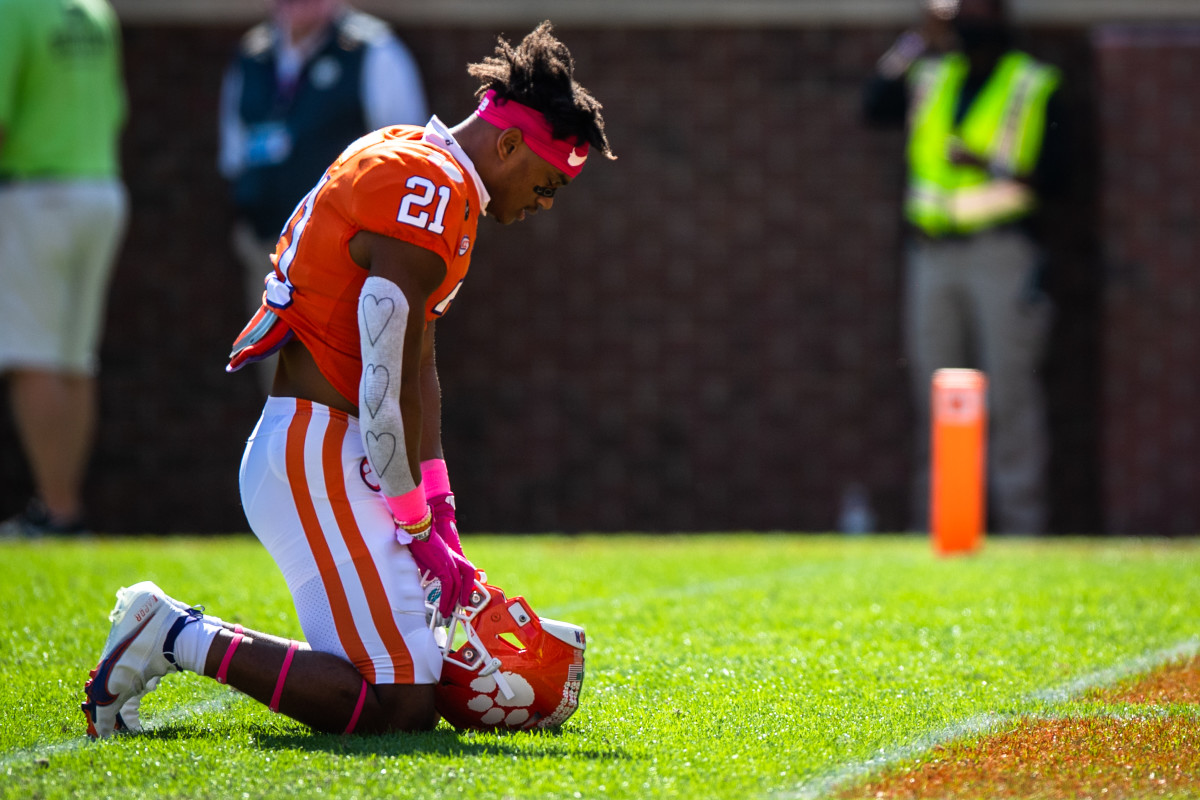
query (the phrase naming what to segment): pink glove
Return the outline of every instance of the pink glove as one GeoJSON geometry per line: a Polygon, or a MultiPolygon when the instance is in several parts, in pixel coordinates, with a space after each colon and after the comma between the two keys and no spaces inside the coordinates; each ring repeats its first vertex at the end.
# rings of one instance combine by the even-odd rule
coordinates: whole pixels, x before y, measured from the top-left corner
{"type": "Polygon", "coordinates": [[[441,587],[439,602],[439,611],[443,618],[449,618],[457,605],[469,605],[472,592],[474,588],[475,567],[461,555],[450,548],[436,531],[430,531],[430,537],[424,541],[413,540],[407,545],[420,570],[439,580],[441,587]]]}
{"type": "Polygon", "coordinates": [[[427,498],[432,512],[434,530],[451,549],[461,556],[463,552],[456,524],[454,494],[449,493],[427,498]]]}
{"type": "Polygon", "coordinates": [[[444,618],[450,618],[457,604],[468,605],[474,586],[475,568],[469,561],[449,547],[434,528],[432,510],[426,502],[424,488],[418,486],[403,495],[384,498],[397,526],[397,536],[402,531],[408,534],[401,541],[413,537],[406,544],[422,574],[427,573],[440,582],[439,611],[444,618]]]}
{"type": "Polygon", "coordinates": [[[454,497],[450,488],[446,463],[443,459],[429,459],[421,463],[422,475],[422,483],[425,489],[425,497],[432,511],[434,529],[447,545],[460,555],[464,555],[456,525],[456,507],[454,497]]]}

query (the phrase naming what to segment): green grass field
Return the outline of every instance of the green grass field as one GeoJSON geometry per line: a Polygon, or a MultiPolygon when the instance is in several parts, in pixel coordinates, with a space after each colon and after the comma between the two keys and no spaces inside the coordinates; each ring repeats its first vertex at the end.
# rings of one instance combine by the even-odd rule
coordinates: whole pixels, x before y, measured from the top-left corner
{"type": "Polygon", "coordinates": [[[757,535],[652,537],[617,535],[576,537],[467,537],[468,555],[511,595],[524,594],[540,614],[587,626],[587,672],[580,709],[558,734],[460,734],[444,725],[429,735],[376,737],[319,736],[212,681],[188,674],[173,675],[143,706],[148,732],[90,744],[83,735],[82,686],[103,645],[116,588],[151,578],[174,596],[225,618],[281,635],[300,636],[284,583],[254,538],[125,538],[0,544],[6,579],[0,593],[0,792],[3,798],[111,797],[295,798],[795,798],[823,796],[835,779],[978,727],[988,716],[1069,711],[1081,688],[1148,667],[1169,651],[1194,653],[1200,646],[1195,600],[1200,596],[1200,541],[990,540],[982,553],[969,558],[937,559],[924,538],[757,535]]]}

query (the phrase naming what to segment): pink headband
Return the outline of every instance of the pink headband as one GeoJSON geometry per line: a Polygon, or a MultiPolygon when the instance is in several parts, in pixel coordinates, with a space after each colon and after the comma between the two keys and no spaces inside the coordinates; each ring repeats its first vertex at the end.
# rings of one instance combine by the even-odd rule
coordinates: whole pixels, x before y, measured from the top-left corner
{"type": "Polygon", "coordinates": [[[551,128],[542,113],[514,100],[497,98],[495,90],[489,90],[480,102],[476,114],[482,119],[502,129],[514,127],[520,129],[528,146],[539,156],[553,166],[572,178],[577,176],[585,163],[589,148],[589,143],[574,144],[575,140],[570,141],[554,138],[551,128]]]}

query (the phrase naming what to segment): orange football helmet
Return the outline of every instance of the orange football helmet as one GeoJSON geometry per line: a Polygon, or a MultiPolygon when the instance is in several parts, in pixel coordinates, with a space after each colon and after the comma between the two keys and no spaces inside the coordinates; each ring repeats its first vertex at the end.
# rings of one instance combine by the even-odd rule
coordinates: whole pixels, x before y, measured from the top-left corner
{"type": "Polygon", "coordinates": [[[581,626],[538,617],[523,597],[506,598],[503,589],[487,584],[485,574],[478,571],[470,607],[458,606],[447,625],[436,614],[438,590],[427,592],[427,611],[444,658],[440,683],[434,688],[437,711],[456,728],[481,730],[500,729],[522,730],[560,727],[577,709],[584,675],[585,632],[581,626]]]}

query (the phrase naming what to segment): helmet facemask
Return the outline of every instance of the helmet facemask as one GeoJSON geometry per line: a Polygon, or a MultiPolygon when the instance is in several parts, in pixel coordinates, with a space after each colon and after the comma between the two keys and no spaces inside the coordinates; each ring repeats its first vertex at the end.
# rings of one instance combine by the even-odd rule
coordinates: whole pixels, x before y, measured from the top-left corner
{"type": "Polygon", "coordinates": [[[435,689],[435,699],[440,715],[457,728],[522,730],[559,727],[576,710],[583,681],[586,639],[583,627],[538,617],[523,597],[506,598],[503,590],[486,583],[486,575],[479,572],[468,606],[458,606],[449,620],[443,620],[437,612],[437,587],[426,584],[426,613],[443,657],[442,679],[435,689]]]}

